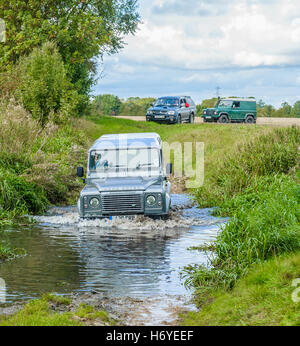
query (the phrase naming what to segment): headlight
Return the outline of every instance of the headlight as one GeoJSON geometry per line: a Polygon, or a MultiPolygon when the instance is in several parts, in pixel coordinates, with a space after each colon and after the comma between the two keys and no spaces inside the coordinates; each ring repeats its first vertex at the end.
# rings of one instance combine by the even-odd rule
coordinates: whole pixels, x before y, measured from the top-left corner
{"type": "Polygon", "coordinates": [[[206,111],[204,109],[203,114],[206,114],[206,111]]]}
{"type": "Polygon", "coordinates": [[[215,111],[214,114],[217,115],[218,115],[218,111],[215,111]]]}
{"type": "Polygon", "coordinates": [[[148,111],[148,114],[151,115],[153,114],[153,111],[148,111]]]}
{"type": "Polygon", "coordinates": [[[98,208],[100,203],[98,198],[95,197],[91,199],[90,202],[90,206],[93,208],[98,208]]]}
{"type": "Polygon", "coordinates": [[[168,115],[175,115],[175,111],[170,111],[169,110],[168,115]]]}
{"type": "Polygon", "coordinates": [[[148,196],[146,200],[147,205],[151,206],[155,205],[156,201],[156,198],[155,197],[151,195],[152,196],[148,196]]]}

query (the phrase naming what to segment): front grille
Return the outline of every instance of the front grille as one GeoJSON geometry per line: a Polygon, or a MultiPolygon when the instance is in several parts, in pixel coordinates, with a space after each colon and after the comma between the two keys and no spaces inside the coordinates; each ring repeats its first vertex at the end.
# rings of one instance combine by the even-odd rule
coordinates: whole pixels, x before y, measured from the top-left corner
{"type": "Polygon", "coordinates": [[[164,115],[168,112],[166,111],[154,111],[153,114],[156,115],[164,115]]]}
{"type": "Polygon", "coordinates": [[[214,115],[215,110],[207,110],[206,113],[206,115],[210,116],[214,115]]]}
{"type": "Polygon", "coordinates": [[[130,213],[134,214],[143,212],[143,195],[139,193],[140,194],[115,194],[109,193],[111,194],[102,194],[102,214],[117,214],[130,213]]]}

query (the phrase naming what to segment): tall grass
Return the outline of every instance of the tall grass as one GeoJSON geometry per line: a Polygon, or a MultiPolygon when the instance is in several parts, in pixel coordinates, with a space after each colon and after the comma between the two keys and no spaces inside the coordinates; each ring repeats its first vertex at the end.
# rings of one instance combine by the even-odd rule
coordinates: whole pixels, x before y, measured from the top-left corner
{"type": "Polygon", "coordinates": [[[75,167],[85,160],[85,153],[88,141],[80,130],[70,123],[59,126],[50,121],[42,128],[37,120],[36,120],[19,105],[12,101],[8,104],[0,103],[0,225],[7,223],[12,219],[26,213],[42,213],[50,203],[56,204],[74,202],[75,192],[79,190],[81,186],[76,180],[75,167]]]}
{"type": "Polygon", "coordinates": [[[202,266],[192,266],[185,269],[186,285],[195,288],[199,292],[206,292],[218,288],[229,289],[233,287],[238,279],[246,274],[253,264],[263,262],[273,256],[300,250],[300,212],[299,155],[298,149],[300,140],[300,131],[296,128],[277,129],[270,133],[262,136],[241,147],[234,157],[228,157],[211,182],[212,186],[206,186],[197,192],[197,197],[200,203],[214,203],[219,207],[217,213],[231,215],[230,219],[222,229],[215,243],[215,254],[211,257],[209,268],[202,266]],[[206,197],[210,201],[205,201],[206,197]]]}
{"type": "MultiPolygon", "coordinates": [[[[234,197],[240,194],[244,194],[246,189],[254,191],[258,188],[261,183],[260,177],[283,173],[287,174],[291,168],[296,166],[299,162],[300,130],[296,127],[275,130],[268,133],[255,137],[247,143],[239,146],[234,152],[231,152],[225,157],[224,162],[215,168],[215,172],[206,181],[204,186],[195,191],[195,197],[199,205],[203,207],[209,207],[214,206],[221,207],[234,197]]],[[[265,181],[267,184],[274,180],[270,179],[265,181]]]]}

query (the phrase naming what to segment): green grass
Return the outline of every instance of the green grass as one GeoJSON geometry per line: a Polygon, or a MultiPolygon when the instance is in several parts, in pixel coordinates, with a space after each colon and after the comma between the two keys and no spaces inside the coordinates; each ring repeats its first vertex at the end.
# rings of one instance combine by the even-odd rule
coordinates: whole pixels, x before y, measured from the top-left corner
{"type": "Polygon", "coordinates": [[[256,193],[254,204],[253,200],[239,206],[234,215],[223,227],[214,245],[215,255],[211,260],[211,269],[202,266],[190,267],[186,269],[187,276],[186,285],[195,288],[198,295],[212,291],[217,288],[230,289],[235,285],[238,279],[246,274],[253,264],[260,263],[274,256],[286,253],[300,250],[300,188],[299,181],[295,181],[291,178],[287,176],[276,177],[274,184],[269,188],[264,191],[256,193]]]}
{"type": "Polygon", "coordinates": [[[80,127],[87,136],[95,140],[104,134],[123,133],[152,132],[156,132],[161,136],[162,140],[170,143],[177,142],[181,143],[188,142],[205,142],[205,183],[209,183],[211,177],[213,177],[217,168],[221,165],[226,154],[233,155],[239,148],[242,144],[259,135],[269,133],[271,128],[264,126],[250,126],[241,124],[231,124],[226,126],[215,124],[186,124],[174,125],[158,124],[154,122],[139,122],[132,120],[101,116],[102,117],[92,117],[85,120],[80,120],[80,127]]]}
{"type": "Polygon", "coordinates": [[[266,262],[252,267],[249,273],[239,281],[233,290],[228,292],[220,290],[214,291],[210,297],[209,303],[204,304],[199,312],[190,313],[184,317],[183,325],[192,326],[254,326],[300,326],[300,303],[293,302],[292,298],[292,294],[295,289],[292,285],[293,280],[300,277],[300,253],[298,253],[279,257],[275,257],[266,262]]]}
{"type": "Polygon", "coordinates": [[[184,323],[199,325],[299,325],[299,310],[291,300],[290,293],[292,287],[283,286],[279,274],[285,275],[291,285],[291,278],[300,277],[299,269],[295,269],[300,260],[300,188],[299,157],[300,131],[296,127],[288,129],[275,129],[241,146],[234,156],[228,154],[207,185],[195,192],[200,206],[209,205],[216,205],[215,214],[231,216],[229,220],[222,229],[214,243],[210,248],[215,253],[210,257],[210,268],[198,265],[187,267],[184,272],[186,279],[186,286],[193,288],[198,305],[203,307],[199,313],[190,314],[184,323]],[[283,264],[282,272],[276,273],[276,266],[283,264]],[[287,263],[291,264],[291,272],[287,271],[287,263]],[[251,282],[257,278],[258,282],[251,282]],[[282,299],[277,299],[280,294],[282,299]]]}
{"type": "Polygon", "coordinates": [[[81,326],[90,325],[95,323],[99,325],[113,325],[114,322],[105,311],[97,311],[91,306],[82,303],[76,311],[59,312],[54,309],[60,306],[66,306],[66,310],[68,310],[67,306],[69,306],[72,302],[69,298],[62,297],[49,294],[42,297],[41,299],[33,300],[26,304],[22,309],[11,316],[0,316],[0,326],[81,326]]]}
{"type": "Polygon", "coordinates": [[[231,203],[232,198],[247,194],[249,198],[254,196],[256,192],[264,189],[264,184],[271,184],[273,181],[272,175],[277,174],[287,174],[291,169],[299,164],[299,154],[298,150],[300,142],[300,132],[299,128],[293,127],[291,128],[273,129],[268,132],[253,138],[235,148],[234,152],[230,151],[224,155],[223,160],[219,160],[213,174],[208,174],[207,179],[204,185],[195,191],[195,197],[200,207],[220,207],[223,215],[232,215],[237,206],[231,203]],[[262,181],[260,177],[267,177],[262,181]]]}

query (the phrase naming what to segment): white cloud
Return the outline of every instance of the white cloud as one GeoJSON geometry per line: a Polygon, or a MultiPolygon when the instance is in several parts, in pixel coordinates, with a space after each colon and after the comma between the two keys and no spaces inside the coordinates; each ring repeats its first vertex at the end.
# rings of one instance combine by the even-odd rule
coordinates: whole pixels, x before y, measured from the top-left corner
{"type": "MultiPolygon", "coordinates": [[[[284,7],[285,0],[280,0],[271,12],[273,5],[259,1],[242,2],[242,4],[237,4],[233,1],[231,5],[227,5],[227,9],[224,14],[213,17],[181,16],[177,13],[165,14],[164,19],[159,21],[155,18],[150,17],[145,20],[137,34],[129,39],[123,55],[133,61],[150,63],[181,68],[198,69],[220,68],[236,66],[246,67],[291,64],[297,62],[299,57],[290,56],[290,51],[294,48],[294,44],[300,40],[300,3],[294,13],[299,13],[299,18],[292,21],[286,16],[281,15],[280,9],[284,7]]],[[[165,2],[160,6],[166,6],[165,2]]]]}
{"type": "Polygon", "coordinates": [[[281,95],[283,99],[293,99],[294,90],[299,84],[299,79],[295,80],[295,75],[299,76],[300,48],[300,3],[295,0],[212,0],[191,0],[187,2],[183,0],[140,0],[140,4],[143,22],[135,36],[126,37],[127,45],[116,57],[105,58],[107,78],[99,83],[118,90],[124,90],[132,95],[146,94],[151,95],[171,93],[180,95],[184,90],[194,94],[197,98],[214,94],[216,85],[222,86],[223,93],[244,96],[263,96],[275,99],[281,95]]]}

